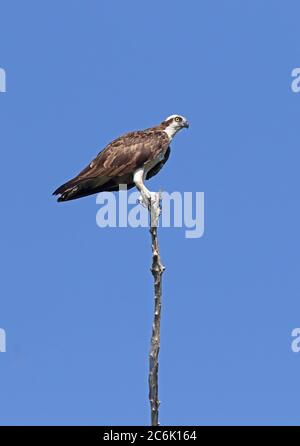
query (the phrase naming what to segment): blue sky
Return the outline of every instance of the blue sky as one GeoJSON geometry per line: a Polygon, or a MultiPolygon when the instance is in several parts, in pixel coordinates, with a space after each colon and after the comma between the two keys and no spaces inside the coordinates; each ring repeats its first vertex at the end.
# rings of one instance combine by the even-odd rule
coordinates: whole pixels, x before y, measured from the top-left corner
{"type": "Polygon", "coordinates": [[[149,185],[152,190],[205,191],[205,233],[201,239],[185,239],[183,229],[161,229],[161,253],[165,264],[160,375],[161,423],[165,425],[298,424],[300,356],[291,351],[291,329],[300,326],[299,248],[299,123],[300,95],[291,92],[291,70],[300,66],[299,31],[300,6],[298,1],[254,0],[151,1],[37,0],[3,0],[0,5],[0,66],[7,72],[7,93],[0,94],[1,196],[1,245],[0,326],[7,332],[7,352],[0,354],[1,424],[58,424],[143,425],[149,422],[147,374],[153,303],[149,235],[146,229],[99,229],[94,221],[99,207],[93,197],[57,205],[50,192],[79,171],[106,143],[125,131],[152,126],[174,112],[188,116],[191,128],[175,137],[170,161],[149,185]]]}

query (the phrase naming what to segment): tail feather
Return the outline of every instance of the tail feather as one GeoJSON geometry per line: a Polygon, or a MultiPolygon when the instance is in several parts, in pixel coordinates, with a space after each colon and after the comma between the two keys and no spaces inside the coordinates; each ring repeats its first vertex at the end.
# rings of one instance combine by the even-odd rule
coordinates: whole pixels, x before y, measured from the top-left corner
{"type": "Polygon", "coordinates": [[[79,198],[76,196],[75,195],[78,190],[78,186],[74,186],[72,187],[67,189],[60,193],[60,195],[57,199],[58,202],[68,201],[72,199],[79,198]]]}
{"type": "Polygon", "coordinates": [[[64,193],[68,188],[73,188],[71,187],[75,184],[73,180],[71,180],[66,183],[65,183],[59,187],[54,191],[52,195],[56,196],[57,195],[64,193]]]}
{"type": "Polygon", "coordinates": [[[82,197],[94,193],[93,181],[89,180],[71,180],[64,184],[54,191],[53,195],[59,195],[57,201],[60,202],[67,201],[82,197]]]}
{"type": "Polygon", "coordinates": [[[57,200],[58,201],[66,201],[71,194],[76,192],[76,188],[78,188],[77,181],[75,180],[70,180],[62,185],[56,189],[53,193],[54,196],[60,195],[57,200]]]}
{"type": "Polygon", "coordinates": [[[107,178],[103,178],[103,181],[92,179],[73,179],[62,185],[53,192],[53,195],[59,195],[57,201],[62,202],[84,197],[93,194],[100,192],[107,191],[117,191],[120,187],[111,179],[107,178]]]}

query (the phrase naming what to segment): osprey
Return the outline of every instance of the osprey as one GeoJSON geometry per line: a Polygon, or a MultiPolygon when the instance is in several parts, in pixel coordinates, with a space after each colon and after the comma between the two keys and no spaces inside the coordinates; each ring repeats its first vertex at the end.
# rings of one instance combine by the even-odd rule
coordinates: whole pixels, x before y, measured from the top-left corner
{"type": "Polygon", "coordinates": [[[130,132],[114,140],[103,149],[90,164],[75,177],[58,188],[52,195],[59,195],[57,202],[68,201],[104,191],[118,191],[120,184],[127,185],[128,190],[136,185],[141,194],[141,200],[144,205],[149,206],[151,198],[151,193],[144,184],[145,180],[150,178],[157,174],[169,158],[170,152],[170,144],[174,136],[179,130],[190,127],[187,119],[179,115],[172,115],[167,118],[160,124],[154,127],[139,131],[130,132]]]}

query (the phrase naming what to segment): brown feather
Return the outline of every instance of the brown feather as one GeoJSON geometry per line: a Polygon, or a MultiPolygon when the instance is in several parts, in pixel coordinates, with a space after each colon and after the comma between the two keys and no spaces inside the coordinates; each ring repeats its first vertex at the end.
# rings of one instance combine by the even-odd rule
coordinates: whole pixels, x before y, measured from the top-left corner
{"type": "Polygon", "coordinates": [[[108,190],[118,190],[118,184],[126,184],[130,187],[133,187],[133,175],[136,170],[161,155],[165,154],[166,158],[148,172],[147,178],[154,176],[161,168],[169,157],[169,139],[164,130],[165,122],[159,126],[141,131],[131,132],[120,137],[108,144],[86,168],[81,171],[77,176],[61,186],[54,193],[54,195],[62,194],[58,201],[65,201],[108,190]]]}

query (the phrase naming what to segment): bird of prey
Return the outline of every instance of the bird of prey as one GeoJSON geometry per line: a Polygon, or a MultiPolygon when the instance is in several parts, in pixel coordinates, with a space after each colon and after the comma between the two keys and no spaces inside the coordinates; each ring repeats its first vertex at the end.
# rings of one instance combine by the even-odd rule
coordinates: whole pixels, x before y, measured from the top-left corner
{"type": "Polygon", "coordinates": [[[128,190],[136,185],[141,194],[141,202],[148,208],[151,201],[151,193],[146,187],[144,182],[158,173],[168,159],[170,154],[170,144],[174,136],[179,130],[190,127],[187,119],[179,115],[172,115],[167,118],[157,126],[143,130],[130,132],[116,139],[109,144],[92,160],[90,164],[75,177],[62,185],[54,191],[53,195],[58,195],[58,202],[68,201],[104,191],[115,191],[119,190],[119,184],[126,185],[128,190]]]}

